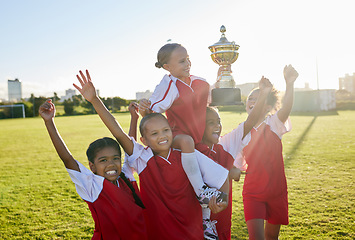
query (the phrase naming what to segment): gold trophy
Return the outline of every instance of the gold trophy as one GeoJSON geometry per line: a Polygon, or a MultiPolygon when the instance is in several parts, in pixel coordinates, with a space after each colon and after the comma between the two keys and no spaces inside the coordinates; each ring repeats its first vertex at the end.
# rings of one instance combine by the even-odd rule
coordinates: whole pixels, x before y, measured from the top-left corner
{"type": "Polygon", "coordinates": [[[217,77],[217,81],[213,90],[212,88],[212,101],[211,106],[234,105],[241,105],[241,93],[239,88],[236,88],[236,85],[232,75],[231,74],[231,65],[237,60],[239,53],[238,54],[239,45],[236,45],[234,41],[230,43],[225,36],[226,28],[222,25],[220,29],[222,35],[219,41],[213,45],[209,46],[210,51],[212,52],[211,55],[212,60],[223,68],[219,76],[217,77]]]}

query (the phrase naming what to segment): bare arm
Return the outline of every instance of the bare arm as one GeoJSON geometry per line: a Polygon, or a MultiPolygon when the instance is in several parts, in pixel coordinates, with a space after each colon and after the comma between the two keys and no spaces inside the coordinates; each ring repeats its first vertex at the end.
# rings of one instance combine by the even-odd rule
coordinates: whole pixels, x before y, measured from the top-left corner
{"type": "Polygon", "coordinates": [[[284,69],[284,76],[286,84],[286,89],[281,109],[278,112],[278,117],[281,122],[285,123],[289,116],[291,112],[293,104],[294,94],[294,83],[298,76],[298,72],[291,66],[293,65],[286,65],[284,69]]]}
{"type": "Polygon", "coordinates": [[[258,121],[261,116],[263,113],[263,109],[265,105],[267,97],[270,92],[272,88],[272,85],[268,79],[263,76],[259,82],[259,86],[260,92],[259,96],[256,102],[254,107],[248,117],[244,124],[244,128],[243,139],[248,134],[258,121]]]}
{"type": "Polygon", "coordinates": [[[43,119],[48,132],[52,142],[57,152],[57,153],[63,162],[66,168],[69,169],[75,170],[80,172],[79,166],[67,148],[56,127],[54,121],[55,111],[55,107],[51,100],[47,100],[44,104],[41,105],[39,109],[39,113],[43,119]]]}
{"type": "Polygon", "coordinates": [[[127,134],[123,130],[111,113],[110,113],[101,100],[96,94],[96,90],[92,82],[88,71],[86,70],[86,76],[80,71],[81,78],[78,74],[77,77],[81,85],[81,88],[75,84],[73,84],[76,89],[83,95],[85,99],[92,103],[93,106],[103,122],[117,140],[120,143],[124,150],[128,155],[132,155],[133,151],[133,143],[127,134]]]}
{"type": "Polygon", "coordinates": [[[131,102],[129,106],[129,109],[131,116],[130,126],[128,135],[136,140],[137,140],[137,124],[139,116],[138,111],[138,104],[135,102],[131,102]]]}

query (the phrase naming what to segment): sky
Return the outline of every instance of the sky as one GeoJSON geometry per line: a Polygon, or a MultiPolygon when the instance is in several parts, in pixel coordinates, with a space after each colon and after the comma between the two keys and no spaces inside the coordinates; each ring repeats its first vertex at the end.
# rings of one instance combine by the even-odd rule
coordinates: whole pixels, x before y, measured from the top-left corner
{"type": "Polygon", "coordinates": [[[59,1],[37,0],[0,0],[0,99],[7,99],[7,80],[17,78],[22,81],[23,97],[29,97],[32,93],[36,96],[53,96],[54,91],[60,96],[65,95],[65,89],[73,89],[72,83],[76,82],[76,75],[79,70],[89,69],[94,84],[102,97],[117,96],[128,99],[135,99],[135,93],[153,90],[167,72],[154,66],[158,50],[169,40],[182,44],[187,50],[192,64],[190,73],[204,78],[212,85],[216,81],[218,65],[212,61],[208,47],[219,41],[221,24],[225,26],[227,39],[239,45],[239,58],[232,66],[233,76],[237,84],[257,82],[263,75],[269,79],[277,89],[284,90],[285,84],[282,72],[285,64],[292,64],[299,73],[295,86],[301,89],[307,83],[314,89],[338,89],[338,78],[355,72],[355,46],[354,17],[355,1],[351,0],[221,0],[139,1],[105,0],[101,1],[83,0],[63,0],[59,1]]]}

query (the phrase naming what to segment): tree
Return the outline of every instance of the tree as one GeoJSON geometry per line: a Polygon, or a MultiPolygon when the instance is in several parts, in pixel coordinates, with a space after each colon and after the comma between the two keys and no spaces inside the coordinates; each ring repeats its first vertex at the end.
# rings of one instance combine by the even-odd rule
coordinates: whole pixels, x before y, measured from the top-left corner
{"type": "Polygon", "coordinates": [[[64,106],[64,110],[66,115],[73,115],[74,111],[74,102],[70,99],[66,100],[65,100],[63,104],[64,106]]]}
{"type": "Polygon", "coordinates": [[[54,92],[54,96],[50,98],[53,100],[54,104],[55,103],[60,100],[60,99],[57,94],[58,93],[54,92]]]}
{"type": "Polygon", "coordinates": [[[32,93],[30,98],[29,100],[33,105],[32,104],[33,109],[32,114],[33,112],[33,117],[37,116],[40,114],[38,113],[39,107],[48,99],[45,97],[41,97],[41,96],[37,98],[35,97],[33,93],[32,93]]]}

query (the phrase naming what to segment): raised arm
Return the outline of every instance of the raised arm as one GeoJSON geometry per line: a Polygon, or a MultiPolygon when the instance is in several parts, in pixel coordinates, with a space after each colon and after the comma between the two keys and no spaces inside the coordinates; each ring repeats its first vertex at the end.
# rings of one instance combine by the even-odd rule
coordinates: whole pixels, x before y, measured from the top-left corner
{"type": "Polygon", "coordinates": [[[243,138],[248,134],[258,121],[263,113],[266,102],[267,97],[270,92],[272,88],[272,85],[269,80],[263,76],[259,82],[259,87],[260,91],[259,96],[255,104],[254,108],[253,108],[244,124],[244,131],[243,138]]]}
{"type": "Polygon", "coordinates": [[[281,122],[285,123],[289,116],[292,109],[294,96],[294,83],[297,78],[299,74],[298,73],[292,66],[293,65],[286,65],[284,68],[283,72],[286,84],[286,89],[281,108],[278,112],[278,117],[281,122]]]}
{"type": "Polygon", "coordinates": [[[106,126],[121,145],[126,153],[130,156],[133,152],[133,143],[127,134],[123,130],[111,113],[110,113],[96,93],[96,90],[91,80],[88,70],[86,70],[86,76],[79,70],[80,76],[77,74],[77,78],[82,86],[80,87],[75,84],[72,85],[83,95],[85,99],[92,103],[96,111],[106,126]]]}
{"type": "Polygon", "coordinates": [[[57,152],[57,153],[63,162],[66,168],[69,169],[75,170],[80,172],[79,166],[75,160],[72,156],[69,150],[68,150],[57,129],[54,122],[55,112],[55,107],[51,100],[50,99],[40,106],[39,111],[40,116],[43,118],[46,127],[52,142],[57,152]]]}
{"type": "Polygon", "coordinates": [[[137,124],[139,116],[138,111],[138,104],[135,102],[131,102],[129,105],[129,109],[131,117],[130,126],[128,135],[136,140],[137,140],[137,124]]]}

